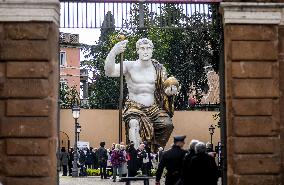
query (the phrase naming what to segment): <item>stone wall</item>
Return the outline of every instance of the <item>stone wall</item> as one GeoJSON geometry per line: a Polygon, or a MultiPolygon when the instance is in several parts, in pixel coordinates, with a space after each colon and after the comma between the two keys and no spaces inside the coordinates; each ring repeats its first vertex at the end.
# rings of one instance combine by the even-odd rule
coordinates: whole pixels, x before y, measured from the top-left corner
{"type": "Polygon", "coordinates": [[[59,40],[59,0],[53,0],[38,1],[32,0],[14,0],[12,1],[1,1],[0,6],[0,165],[0,184],[7,185],[54,185],[58,183],[57,166],[57,159],[56,155],[58,143],[58,103],[59,69],[59,48],[58,44],[59,40]]]}
{"type": "MultiPolygon", "coordinates": [[[[118,142],[119,119],[118,111],[116,110],[81,109],[80,113],[80,117],[78,121],[82,127],[82,130],[80,134],[80,140],[90,142],[90,146],[95,147],[99,147],[99,143],[102,141],[105,141],[107,147],[111,147],[112,143],[118,142]]],[[[175,111],[173,118],[174,130],[171,136],[180,135],[187,135],[186,141],[185,139],[186,144],[185,148],[188,148],[189,142],[193,139],[197,139],[206,142],[210,141],[209,128],[211,124],[216,124],[217,121],[213,120],[213,115],[219,112],[203,111],[175,111]]],[[[70,142],[70,146],[73,147],[75,138],[74,133],[74,120],[71,113],[71,109],[60,109],[60,130],[68,135],[70,142]]],[[[215,132],[213,139],[213,143],[215,147],[220,141],[220,129],[216,127],[215,132]]],[[[166,148],[168,148],[172,145],[173,141],[173,137],[171,137],[168,142],[166,148]]],[[[125,141],[125,130],[123,127],[123,141],[125,141]]],[[[62,143],[66,146],[67,141],[62,143]]],[[[60,139],[61,144],[63,139],[60,139]]]]}
{"type": "Polygon", "coordinates": [[[233,185],[269,185],[284,184],[282,172],[283,166],[283,125],[282,117],[283,107],[282,93],[283,87],[283,76],[284,68],[282,67],[283,49],[283,30],[281,26],[283,16],[282,11],[283,4],[267,4],[223,3],[224,8],[225,54],[226,87],[227,135],[228,184],[233,185]]]}
{"type": "Polygon", "coordinates": [[[236,184],[241,185],[250,184],[262,184],[267,181],[271,184],[277,184],[280,171],[279,165],[280,161],[279,116],[279,71],[278,67],[279,63],[278,58],[278,30],[277,26],[269,25],[227,25],[225,29],[226,75],[227,119],[228,130],[227,137],[228,145],[227,149],[228,153],[228,170],[229,184],[236,184]]]}
{"type": "Polygon", "coordinates": [[[284,100],[283,96],[284,88],[284,26],[280,26],[278,29],[278,53],[279,69],[280,73],[279,78],[280,78],[279,83],[281,96],[280,97],[280,129],[280,143],[281,161],[281,183],[284,184],[284,142],[284,111],[282,110],[284,106],[284,100]]]}
{"type": "Polygon", "coordinates": [[[57,25],[51,22],[0,22],[0,164],[0,182],[5,185],[53,185],[57,184],[57,166],[56,153],[58,142],[57,113],[58,109],[57,105],[59,72],[58,57],[58,40],[59,34],[57,25]]]}
{"type": "Polygon", "coordinates": [[[25,23],[21,24],[17,23],[5,22],[7,23],[0,23],[0,41],[1,45],[0,52],[0,74],[1,88],[0,93],[1,99],[0,103],[1,125],[0,139],[1,149],[1,175],[8,177],[1,181],[8,185],[27,184],[36,184],[37,180],[41,184],[55,184],[56,180],[56,162],[57,130],[56,125],[57,117],[58,67],[58,27],[52,23],[25,23]]]}

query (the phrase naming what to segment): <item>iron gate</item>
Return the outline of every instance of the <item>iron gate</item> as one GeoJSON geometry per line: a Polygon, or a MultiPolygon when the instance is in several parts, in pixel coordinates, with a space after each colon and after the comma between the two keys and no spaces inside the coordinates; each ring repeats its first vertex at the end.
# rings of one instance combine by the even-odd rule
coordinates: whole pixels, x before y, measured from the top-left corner
{"type": "MultiPolygon", "coordinates": [[[[149,1],[119,0],[60,0],[61,4],[61,9],[60,28],[107,28],[111,26],[111,24],[102,24],[107,14],[111,15],[108,22],[111,22],[111,18],[115,23],[115,28],[120,29],[133,29],[133,27],[144,28],[154,27],[164,29],[183,29],[187,27],[189,23],[189,19],[193,14],[198,13],[203,14],[203,21],[214,21],[214,19],[220,19],[220,15],[218,11],[219,4],[221,0],[153,0],[149,1]],[[161,16],[161,10],[168,4],[170,4],[181,10],[184,16],[178,24],[174,23],[176,14],[166,18],[161,16]],[[133,9],[138,9],[137,20],[130,20],[133,16],[133,9]],[[139,24],[131,24],[132,21],[138,21],[139,24]],[[148,11],[144,11],[146,7],[148,11]],[[145,14],[150,11],[150,14],[145,14]]],[[[220,32],[221,35],[219,65],[220,87],[220,112],[221,132],[222,154],[222,158],[223,162],[222,167],[223,174],[222,175],[222,184],[225,185],[227,184],[226,138],[225,95],[225,78],[223,48],[223,33],[220,32]]]]}
{"type": "MultiPolygon", "coordinates": [[[[164,28],[166,27],[171,28],[171,20],[163,20],[162,21],[163,17],[158,17],[161,15],[162,9],[165,5],[170,3],[175,5],[178,8],[182,9],[184,16],[184,24],[181,25],[180,28],[186,27],[187,23],[186,17],[189,17],[195,13],[199,12],[204,14],[207,16],[205,18],[207,21],[212,19],[212,6],[218,6],[219,0],[203,1],[203,3],[199,3],[192,1],[166,1],[159,0],[153,1],[138,2],[128,0],[124,0],[112,1],[108,0],[104,1],[96,0],[60,0],[61,4],[61,10],[60,27],[65,28],[99,28],[104,27],[106,28],[110,25],[102,25],[105,16],[108,12],[111,13],[115,20],[115,24],[116,28],[131,28],[136,25],[131,24],[127,24],[131,18],[133,8],[139,8],[139,27],[148,27],[146,26],[164,28]],[[150,13],[150,17],[149,24],[145,25],[144,14],[145,13],[143,10],[142,5],[146,5],[150,13]],[[158,23],[154,21],[156,17],[160,18],[158,23]],[[166,22],[168,26],[162,25],[161,22],[166,22]]],[[[177,16],[173,14],[173,20],[177,16]]]]}

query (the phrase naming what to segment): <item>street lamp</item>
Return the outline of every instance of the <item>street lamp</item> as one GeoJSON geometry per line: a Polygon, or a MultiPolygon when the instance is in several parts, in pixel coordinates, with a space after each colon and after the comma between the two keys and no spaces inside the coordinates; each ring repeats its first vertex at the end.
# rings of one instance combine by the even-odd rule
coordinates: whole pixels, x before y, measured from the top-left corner
{"type": "Polygon", "coordinates": [[[212,140],[215,128],[211,123],[211,126],[209,128],[209,132],[211,137],[210,141],[211,145],[212,143],[213,145],[212,140]]]}
{"type": "Polygon", "coordinates": [[[72,177],[78,177],[78,167],[77,165],[78,159],[77,142],[77,121],[80,115],[80,107],[79,107],[75,105],[75,106],[72,107],[72,114],[75,121],[75,134],[74,151],[74,158],[72,172],[72,177]]]}

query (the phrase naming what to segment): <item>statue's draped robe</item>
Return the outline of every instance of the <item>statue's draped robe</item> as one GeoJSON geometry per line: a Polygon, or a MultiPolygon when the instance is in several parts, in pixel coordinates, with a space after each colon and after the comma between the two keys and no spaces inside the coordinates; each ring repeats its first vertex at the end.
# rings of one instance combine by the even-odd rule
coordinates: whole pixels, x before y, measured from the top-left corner
{"type": "Polygon", "coordinates": [[[151,106],[144,106],[144,105],[129,99],[125,102],[125,105],[123,115],[124,122],[126,123],[126,137],[129,143],[129,124],[128,124],[131,119],[135,119],[139,121],[140,131],[140,136],[142,141],[146,141],[151,144],[151,149],[156,150],[160,146],[165,147],[168,140],[173,129],[173,126],[171,118],[173,115],[174,106],[173,105],[173,96],[168,97],[164,92],[164,87],[163,83],[164,81],[163,66],[159,63],[153,59],[153,64],[155,68],[156,72],[155,95],[155,103],[151,106]]]}

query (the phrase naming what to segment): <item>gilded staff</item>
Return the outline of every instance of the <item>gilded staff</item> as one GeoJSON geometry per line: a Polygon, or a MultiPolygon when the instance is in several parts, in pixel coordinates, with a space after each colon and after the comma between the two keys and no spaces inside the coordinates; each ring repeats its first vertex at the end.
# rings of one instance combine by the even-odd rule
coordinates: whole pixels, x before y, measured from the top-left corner
{"type": "MultiPolygon", "coordinates": [[[[122,141],[122,121],[124,120],[122,120],[123,98],[123,63],[124,53],[121,53],[120,70],[120,89],[119,106],[119,143],[123,142],[122,141]]],[[[125,36],[121,34],[121,35],[118,36],[118,39],[121,41],[125,40],[125,36]]]]}

